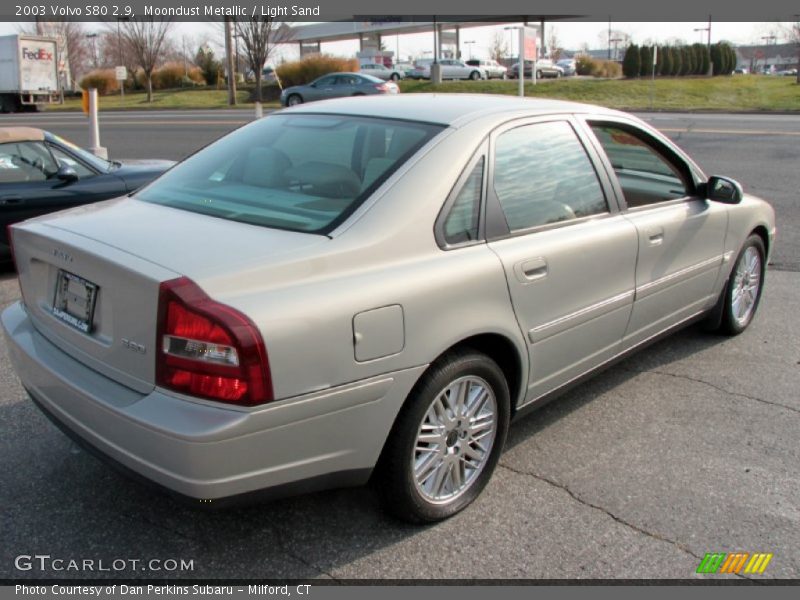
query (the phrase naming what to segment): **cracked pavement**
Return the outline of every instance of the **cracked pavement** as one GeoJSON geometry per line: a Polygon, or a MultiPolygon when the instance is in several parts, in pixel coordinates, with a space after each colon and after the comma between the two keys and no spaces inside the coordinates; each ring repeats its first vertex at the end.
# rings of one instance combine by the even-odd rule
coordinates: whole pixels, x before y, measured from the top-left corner
{"type": "MultiPolygon", "coordinates": [[[[0,343],[0,430],[0,482],[0,578],[75,577],[80,573],[15,571],[15,556],[36,553],[68,558],[180,558],[194,560],[194,570],[170,576],[191,577],[356,579],[361,578],[702,578],[694,572],[706,551],[774,552],[766,574],[750,578],[800,578],[800,446],[797,442],[800,406],[800,323],[796,317],[800,273],[771,270],[758,316],[747,333],[732,339],[709,335],[692,326],[622,362],[512,426],[500,465],[482,496],[467,511],[437,526],[413,527],[393,521],[381,512],[374,490],[368,488],[325,492],[226,512],[196,512],[121,476],[73,445],[29,403],[7,363],[5,343],[0,343]]],[[[17,297],[16,282],[8,275],[0,283],[0,300],[4,305],[17,297]]],[[[96,577],[161,577],[159,572],[93,572],[96,577]]]]}

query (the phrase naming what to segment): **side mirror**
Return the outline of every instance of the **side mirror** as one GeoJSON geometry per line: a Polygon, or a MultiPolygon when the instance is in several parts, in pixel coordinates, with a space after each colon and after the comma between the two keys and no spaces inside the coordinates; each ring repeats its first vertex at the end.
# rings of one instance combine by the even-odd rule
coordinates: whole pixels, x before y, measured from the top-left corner
{"type": "Polygon", "coordinates": [[[736,181],[727,177],[717,176],[711,176],[705,186],[705,195],[707,199],[714,201],[730,204],[737,204],[741,202],[743,197],[743,191],[741,185],[736,181]]]}
{"type": "Polygon", "coordinates": [[[66,164],[62,164],[59,168],[55,175],[58,179],[67,183],[73,182],[78,180],[78,175],[76,171],[73,167],[66,164]]]}

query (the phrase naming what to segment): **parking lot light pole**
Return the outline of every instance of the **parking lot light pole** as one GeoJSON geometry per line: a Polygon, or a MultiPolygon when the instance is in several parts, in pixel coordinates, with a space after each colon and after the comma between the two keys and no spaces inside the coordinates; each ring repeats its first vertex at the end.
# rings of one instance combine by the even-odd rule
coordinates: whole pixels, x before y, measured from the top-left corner
{"type": "MultiPolygon", "coordinates": [[[[518,40],[519,44],[518,73],[518,78],[519,82],[518,87],[518,94],[520,97],[524,97],[524,55],[525,51],[524,47],[525,41],[525,31],[524,27],[516,26],[511,26],[503,28],[506,30],[518,30],[519,34],[518,40]]],[[[534,68],[535,70],[535,63],[534,68]]]]}

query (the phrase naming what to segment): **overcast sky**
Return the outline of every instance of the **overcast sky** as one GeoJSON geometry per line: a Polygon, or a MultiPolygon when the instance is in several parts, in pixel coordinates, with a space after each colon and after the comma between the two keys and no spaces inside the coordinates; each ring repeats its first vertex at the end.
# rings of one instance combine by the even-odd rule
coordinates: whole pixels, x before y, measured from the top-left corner
{"type": "MultiPolygon", "coordinates": [[[[690,43],[706,41],[706,32],[694,30],[707,27],[708,22],[611,22],[612,29],[624,32],[631,36],[635,43],[653,42],[661,43],[679,40],[690,43]]],[[[607,48],[608,22],[562,22],[546,23],[546,35],[549,40],[551,28],[555,30],[560,47],[577,50],[587,43],[591,49],[607,48]]],[[[789,23],[764,22],[760,23],[712,22],[711,43],[724,40],[739,44],[763,43],[762,36],[774,35],[782,37],[781,26],[790,27],[789,23]]],[[[396,52],[399,48],[401,58],[416,57],[432,50],[433,42],[431,33],[383,37],[387,49],[396,52]]],[[[495,31],[503,27],[478,27],[461,30],[462,51],[465,57],[471,52],[475,57],[486,57],[495,31]],[[468,40],[475,43],[465,45],[468,40]]],[[[212,40],[218,37],[219,27],[208,23],[181,23],[179,32],[198,41],[205,36],[212,40]]],[[[323,44],[322,50],[336,55],[353,56],[358,49],[358,41],[323,44]]],[[[282,53],[286,59],[297,58],[297,50],[293,47],[282,53]]],[[[506,31],[502,34],[511,46],[513,36],[512,32],[506,31]]],[[[517,52],[517,42],[514,38],[511,52],[517,52]]]]}
{"type": "MultiPolygon", "coordinates": [[[[706,27],[708,22],[611,22],[612,28],[630,35],[635,43],[653,42],[658,43],[681,41],[690,43],[706,41],[706,33],[694,30],[706,27]]],[[[586,44],[593,49],[607,48],[608,22],[577,22],[561,21],[546,24],[548,42],[551,32],[554,28],[560,47],[576,50],[586,44]]],[[[774,34],[783,42],[781,26],[788,28],[790,24],[772,22],[752,23],[730,22],[712,22],[711,42],[726,40],[738,44],[763,43],[762,37],[774,34]]],[[[401,58],[418,57],[432,50],[432,33],[384,37],[384,43],[388,50],[397,52],[398,46],[401,58]]],[[[220,30],[219,24],[204,22],[176,23],[175,41],[185,37],[187,45],[193,46],[204,41],[219,44],[220,30]]],[[[486,57],[495,31],[503,27],[476,27],[461,31],[462,51],[466,59],[471,52],[474,57],[486,57]],[[463,44],[470,40],[474,44],[463,44]]],[[[354,41],[323,44],[323,52],[352,57],[358,49],[358,43],[354,41]]],[[[16,23],[0,22],[0,34],[15,33],[19,27],[16,23]]],[[[295,44],[277,55],[276,62],[282,56],[286,59],[293,59],[298,56],[295,44]]],[[[101,30],[100,24],[84,23],[88,32],[101,30]]],[[[513,37],[512,32],[506,31],[502,34],[511,46],[513,37]]],[[[510,50],[517,53],[517,43],[515,38],[510,50]]]]}

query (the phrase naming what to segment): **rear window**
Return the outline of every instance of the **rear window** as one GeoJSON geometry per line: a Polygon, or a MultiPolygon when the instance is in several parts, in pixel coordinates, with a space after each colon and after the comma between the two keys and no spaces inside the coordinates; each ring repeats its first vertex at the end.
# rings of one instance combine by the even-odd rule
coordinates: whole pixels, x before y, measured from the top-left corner
{"type": "Polygon", "coordinates": [[[178,165],[134,196],[140,200],[245,223],[294,231],[327,234],[345,219],[386,179],[443,127],[424,123],[333,115],[284,115],[278,114],[260,120],[220,139],[178,165]]]}

